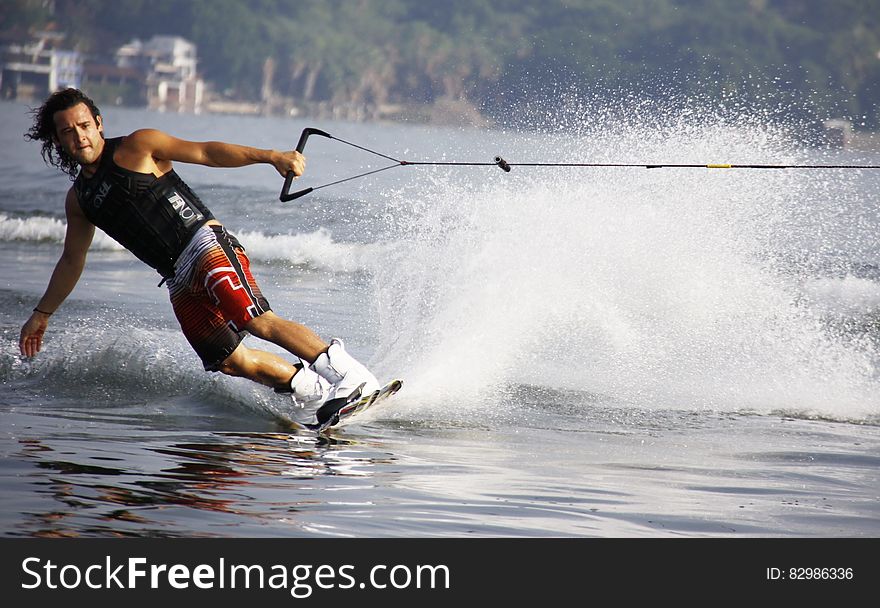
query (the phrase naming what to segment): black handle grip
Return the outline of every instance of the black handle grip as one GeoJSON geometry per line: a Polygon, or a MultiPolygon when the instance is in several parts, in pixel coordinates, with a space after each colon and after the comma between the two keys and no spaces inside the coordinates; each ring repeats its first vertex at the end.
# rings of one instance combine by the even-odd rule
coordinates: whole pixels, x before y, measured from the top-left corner
{"type": "MultiPolygon", "coordinates": [[[[308,188],[291,194],[289,190],[295,176],[292,170],[286,174],[283,187],[279,198],[281,202],[288,202],[312,192],[313,188],[308,188]]],[[[302,153],[304,150],[309,137],[312,135],[317,135],[333,139],[332,136],[326,132],[316,128],[309,127],[303,130],[295,151],[302,153]]]]}

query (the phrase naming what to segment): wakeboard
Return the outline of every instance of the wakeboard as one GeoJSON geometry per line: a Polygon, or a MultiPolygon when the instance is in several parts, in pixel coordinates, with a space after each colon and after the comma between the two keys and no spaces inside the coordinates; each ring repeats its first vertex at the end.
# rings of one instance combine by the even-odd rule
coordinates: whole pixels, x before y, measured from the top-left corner
{"type": "Polygon", "coordinates": [[[397,392],[403,386],[403,380],[396,379],[391,381],[377,391],[345,405],[336,412],[326,421],[319,423],[304,425],[311,430],[321,433],[332,427],[341,425],[347,422],[354,416],[379,404],[397,392]]]}

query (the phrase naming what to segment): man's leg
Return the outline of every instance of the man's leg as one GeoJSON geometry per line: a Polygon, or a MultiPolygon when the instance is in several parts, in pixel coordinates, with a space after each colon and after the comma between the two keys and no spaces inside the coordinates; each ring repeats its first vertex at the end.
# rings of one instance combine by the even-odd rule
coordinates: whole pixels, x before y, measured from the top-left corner
{"type": "Polygon", "coordinates": [[[258,383],[271,387],[277,390],[287,390],[293,377],[302,367],[294,365],[285,359],[275,354],[260,350],[247,348],[242,342],[216,369],[227,375],[246,378],[258,383]]]}
{"type": "MultiPolygon", "coordinates": [[[[378,390],[380,385],[373,374],[344,350],[344,346],[340,340],[333,340],[329,346],[310,329],[302,325],[282,318],[269,310],[261,315],[252,319],[245,327],[252,334],[277,344],[303,360],[311,364],[309,369],[302,372],[311,371],[324,379],[329,386],[326,396],[326,404],[334,411],[348,402],[378,390]]],[[[296,377],[292,385],[296,393],[296,377]]]]}
{"type": "Polygon", "coordinates": [[[198,264],[198,282],[178,282],[174,277],[168,282],[175,311],[188,338],[202,358],[207,369],[218,369],[230,375],[243,376],[278,389],[286,383],[296,403],[324,401],[328,404],[344,403],[378,390],[380,386],[372,374],[346,352],[341,341],[333,340],[329,345],[307,327],[280,317],[272,312],[250,270],[250,264],[246,253],[237,240],[220,227],[212,226],[189,245],[196,250],[186,259],[198,264]],[[250,349],[239,350],[241,332],[245,331],[276,344],[299,358],[305,364],[296,374],[279,362],[279,357],[250,349]],[[216,358],[207,353],[196,331],[188,330],[193,318],[210,326],[210,333],[221,334],[222,342],[234,345],[216,358]],[[204,286],[204,292],[186,293],[186,287],[204,286]],[[187,297],[198,301],[192,303],[197,310],[188,310],[187,297]]]}
{"type": "Polygon", "coordinates": [[[255,349],[251,349],[239,344],[233,352],[215,369],[227,375],[246,378],[258,383],[272,387],[278,392],[289,394],[295,407],[299,408],[299,412],[295,415],[299,422],[312,423],[316,420],[316,412],[326,400],[330,387],[326,381],[308,367],[307,362],[301,360],[299,365],[292,364],[285,359],[275,354],[255,349]]]}
{"type": "Polygon", "coordinates": [[[327,351],[328,345],[317,334],[307,327],[298,323],[280,317],[270,310],[248,321],[244,328],[253,335],[282,347],[289,352],[310,363],[314,362],[321,353],[327,351]]]}

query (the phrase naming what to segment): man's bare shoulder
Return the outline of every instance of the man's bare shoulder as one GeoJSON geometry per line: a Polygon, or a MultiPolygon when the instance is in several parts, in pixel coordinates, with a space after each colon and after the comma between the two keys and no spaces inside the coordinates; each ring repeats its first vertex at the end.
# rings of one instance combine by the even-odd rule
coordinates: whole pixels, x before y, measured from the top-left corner
{"type": "Polygon", "coordinates": [[[123,137],[119,148],[145,150],[151,150],[169,137],[166,133],[157,129],[149,128],[143,128],[134,131],[128,135],[123,137]]]}
{"type": "Polygon", "coordinates": [[[172,156],[169,152],[174,150],[176,139],[160,130],[146,128],[137,130],[128,135],[123,137],[114,155],[115,163],[124,168],[141,173],[151,173],[159,175],[171,169],[170,161],[172,156]]]}

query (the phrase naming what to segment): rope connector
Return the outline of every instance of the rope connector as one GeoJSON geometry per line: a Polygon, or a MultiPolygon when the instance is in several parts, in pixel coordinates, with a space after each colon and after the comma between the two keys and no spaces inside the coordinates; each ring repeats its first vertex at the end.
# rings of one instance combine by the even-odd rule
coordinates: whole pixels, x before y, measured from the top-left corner
{"type": "Polygon", "coordinates": [[[509,164],[500,156],[496,156],[494,160],[495,164],[505,172],[510,172],[511,168],[509,164]]]}

